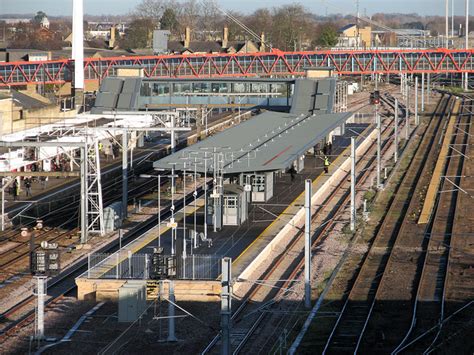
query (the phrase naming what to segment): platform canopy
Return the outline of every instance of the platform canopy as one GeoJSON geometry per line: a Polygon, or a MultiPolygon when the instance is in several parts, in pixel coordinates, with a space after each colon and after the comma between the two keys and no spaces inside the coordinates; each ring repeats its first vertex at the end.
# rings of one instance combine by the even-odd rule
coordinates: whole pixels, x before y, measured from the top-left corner
{"type": "Polygon", "coordinates": [[[302,156],[311,148],[326,137],[332,131],[350,118],[353,113],[320,114],[307,116],[273,112],[265,112],[253,118],[157,161],[153,164],[155,169],[170,169],[174,166],[175,170],[188,170],[193,171],[195,166],[197,171],[202,173],[205,169],[204,160],[208,172],[213,172],[215,164],[226,174],[233,174],[283,170],[289,168],[294,161],[302,156]]]}

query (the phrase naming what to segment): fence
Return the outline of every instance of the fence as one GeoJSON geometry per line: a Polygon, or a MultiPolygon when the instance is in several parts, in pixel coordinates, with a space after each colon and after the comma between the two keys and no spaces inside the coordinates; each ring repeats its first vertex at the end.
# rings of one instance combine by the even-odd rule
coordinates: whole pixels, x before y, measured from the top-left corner
{"type": "MultiPolygon", "coordinates": [[[[148,254],[133,254],[123,250],[111,254],[99,253],[92,253],[88,255],[88,270],[85,276],[90,279],[148,279],[152,273],[152,255],[148,254]]],[[[221,274],[221,256],[194,254],[186,257],[167,255],[162,255],[163,259],[171,261],[167,263],[167,268],[168,278],[198,280],[216,280],[221,274]]]]}

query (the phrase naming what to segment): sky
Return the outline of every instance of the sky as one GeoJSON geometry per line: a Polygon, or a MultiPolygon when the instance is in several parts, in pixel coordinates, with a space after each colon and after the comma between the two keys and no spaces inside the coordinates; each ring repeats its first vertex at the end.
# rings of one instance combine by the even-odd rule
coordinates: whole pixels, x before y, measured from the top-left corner
{"type": "MultiPolygon", "coordinates": [[[[297,2],[301,3],[310,10],[315,13],[323,15],[327,13],[339,13],[348,14],[355,11],[355,0],[250,0],[217,0],[221,7],[248,13],[258,8],[275,6],[297,2]]],[[[379,12],[417,13],[421,15],[444,15],[445,0],[360,0],[360,4],[361,14],[366,9],[368,15],[379,12]]],[[[7,14],[35,13],[40,10],[54,16],[61,15],[67,16],[71,14],[72,4],[72,0],[0,0],[0,14],[7,14]]],[[[104,14],[117,15],[128,14],[142,0],[84,0],[85,13],[93,15],[100,15],[104,14]]],[[[456,15],[462,15],[464,11],[464,0],[451,0],[454,1],[456,15]]]]}

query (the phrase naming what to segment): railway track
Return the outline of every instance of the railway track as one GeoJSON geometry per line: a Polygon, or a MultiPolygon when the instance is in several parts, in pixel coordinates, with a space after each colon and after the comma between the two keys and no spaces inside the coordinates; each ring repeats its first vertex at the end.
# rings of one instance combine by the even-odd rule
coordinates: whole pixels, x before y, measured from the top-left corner
{"type": "Polygon", "coordinates": [[[448,286],[450,262],[452,258],[453,240],[457,235],[462,236],[472,231],[469,224],[458,218],[461,209],[467,207],[459,201],[459,196],[467,191],[456,188],[461,185],[461,181],[466,174],[466,162],[468,155],[469,138],[474,133],[471,125],[472,113],[465,109],[466,101],[472,106],[472,100],[466,100],[463,104],[455,125],[461,127],[451,139],[447,160],[443,176],[447,177],[441,184],[436,203],[436,210],[427,226],[425,236],[428,240],[428,245],[423,255],[423,266],[414,304],[411,324],[404,339],[392,353],[396,354],[407,351],[419,353],[428,353],[437,341],[443,329],[443,323],[448,315],[446,308],[446,295],[448,286]],[[455,223],[457,227],[455,232],[455,223]]]}
{"type": "MultiPolygon", "coordinates": [[[[0,344],[7,337],[26,324],[31,323],[34,318],[34,310],[30,309],[34,306],[34,296],[30,295],[10,308],[0,315],[0,344]]],[[[65,271],[48,282],[48,295],[52,296],[46,303],[47,306],[58,301],[76,288],[74,279],[87,270],[87,257],[84,256],[65,271]]],[[[136,239],[155,225],[158,215],[154,215],[132,229],[122,237],[122,244],[136,239]]],[[[153,179],[147,179],[131,189],[130,200],[134,198],[149,192],[156,187],[156,181],[153,179]],[[139,192],[134,196],[133,191],[139,192]]],[[[15,257],[4,261],[5,266],[16,263],[29,254],[29,241],[19,246],[23,248],[28,244],[28,251],[23,251],[15,257]]],[[[118,247],[119,242],[115,240],[95,252],[101,253],[109,253],[115,251],[118,247]]],[[[161,217],[164,220],[170,216],[170,210],[163,206],[161,217]]],[[[65,232],[59,236],[51,237],[48,241],[57,241],[65,236],[69,232],[65,232]]],[[[233,119],[226,118],[225,120],[219,120],[213,123],[218,126],[233,119]]],[[[194,197],[192,193],[189,193],[186,198],[186,203],[193,201],[194,197]]],[[[178,210],[183,204],[182,199],[174,203],[178,210]]],[[[168,179],[162,178],[162,186],[168,182],[168,179]]],[[[199,196],[203,194],[203,189],[198,190],[199,196]]],[[[49,235],[50,231],[44,235],[49,235]]]]}
{"type": "MultiPolygon", "coordinates": [[[[34,321],[34,308],[35,297],[31,295],[19,302],[0,315],[0,345],[8,337],[14,335],[18,330],[34,321]]],[[[60,300],[67,295],[72,293],[76,289],[75,278],[87,271],[87,255],[84,255],[82,258],[62,272],[62,273],[48,281],[48,295],[50,298],[45,302],[46,309],[60,300]]],[[[145,221],[137,225],[124,235],[121,242],[123,245],[138,238],[156,225],[157,214],[151,216],[145,221]]],[[[95,251],[98,253],[111,253],[119,249],[119,240],[115,240],[95,251]]],[[[170,217],[171,213],[170,209],[163,206],[160,219],[164,220],[170,217]]],[[[186,205],[194,201],[193,190],[186,195],[186,205]]],[[[174,204],[177,210],[181,209],[184,203],[182,198],[179,200],[175,200],[174,204]]],[[[202,196],[204,192],[204,188],[198,189],[198,197],[202,196]]],[[[208,192],[210,189],[213,182],[208,182],[208,192]]],[[[164,178],[161,185],[166,184],[168,180],[164,178]]]]}
{"type": "MultiPolygon", "coordinates": [[[[43,225],[48,225],[58,219],[62,220],[66,219],[66,223],[62,222],[59,226],[42,230],[36,232],[35,239],[36,246],[39,246],[42,241],[57,242],[77,237],[79,229],[77,226],[78,222],[79,210],[78,203],[79,195],[72,197],[67,197],[74,200],[70,202],[56,211],[50,212],[37,218],[43,220],[43,225]],[[69,226],[74,226],[72,230],[66,231],[69,226]]],[[[0,282],[16,276],[19,270],[16,267],[13,272],[9,270],[13,268],[20,262],[28,258],[30,251],[29,240],[21,240],[20,234],[19,230],[14,229],[6,231],[0,240],[0,248],[3,246],[5,250],[0,253],[0,268],[2,271],[0,277],[0,282]]],[[[151,179],[146,179],[143,181],[136,181],[136,175],[143,173],[149,173],[149,170],[139,170],[131,172],[129,176],[129,203],[148,193],[152,189],[156,188],[156,182],[151,179]]],[[[104,207],[116,201],[117,195],[121,193],[122,183],[122,177],[120,176],[104,184],[103,191],[104,207]]],[[[162,144],[157,145],[158,150],[152,154],[156,155],[163,155],[168,147],[162,144]]],[[[229,121],[228,117],[214,121],[210,127],[211,130],[215,126],[229,121]]],[[[150,158],[150,153],[144,153],[135,158],[143,160],[150,158]]],[[[32,226],[36,223],[35,219],[30,218],[30,222],[21,226],[32,226]]],[[[21,273],[24,274],[27,272],[28,263],[24,263],[21,273]]]]}
{"type": "Polygon", "coordinates": [[[355,353],[359,351],[361,343],[372,315],[381,283],[382,276],[386,271],[390,256],[403,226],[417,202],[414,198],[418,191],[414,186],[420,182],[428,157],[433,156],[432,151],[435,146],[436,138],[440,136],[442,130],[441,119],[437,120],[436,116],[444,116],[448,108],[450,99],[444,97],[439,103],[414,157],[398,189],[387,213],[367,253],[344,302],[337,318],[324,346],[323,353],[355,353]]]}
{"type": "MultiPolygon", "coordinates": [[[[56,196],[57,201],[62,199],[61,195],[68,190],[74,190],[76,191],[73,197],[69,197],[65,200],[68,202],[72,199],[78,202],[80,182],[76,179],[70,182],[35,197],[36,202],[32,201],[21,202],[11,206],[7,206],[6,211],[7,215],[15,214],[23,210],[22,214],[26,214],[29,211],[33,211],[39,203],[51,196],[56,196]]],[[[104,181],[102,186],[105,193],[109,188],[112,195],[120,192],[122,177],[121,173],[122,169],[121,160],[117,158],[117,161],[102,169],[102,175],[109,174],[117,174],[117,176],[109,181],[104,181]]],[[[138,151],[134,156],[134,161],[156,160],[163,156],[163,153],[167,151],[169,144],[164,144],[160,141],[143,151],[138,151]],[[158,148],[158,151],[151,151],[158,148]]],[[[214,129],[218,129],[223,125],[232,122],[234,118],[232,114],[231,116],[217,117],[209,121],[209,132],[212,133],[214,129]]],[[[129,172],[129,178],[132,182],[134,177],[140,174],[149,172],[150,165],[142,170],[135,165],[129,172]]],[[[196,136],[195,129],[194,131],[181,135],[177,147],[178,149],[185,146],[188,139],[196,136]]],[[[31,219],[27,222],[21,221],[24,226],[32,225],[35,223],[31,219]]],[[[44,218],[38,216],[34,218],[44,218]]]]}
{"type": "MultiPolygon", "coordinates": [[[[264,279],[259,281],[250,291],[248,295],[233,314],[232,319],[231,342],[234,355],[246,351],[246,346],[264,320],[267,324],[268,311],[291,292],[294,286],[293,282],[302,269],[304,261],[301,255],[303,248],[303,232],[299,231],[295,236],[282,254],[275,260],[270,269],[265,272],[264,279]]],[[[335,188],[330,195],[312,215],[312,228],[315,232],[312,236],[312,248],[316,247],[334,224],[334,220],[346,209],[350,200],[350,183],[349,179],[350,171],[335,188]]],[[[374,141],[365,156],[372,158],[359,160],[357,167],[358,174],[357,181],[357,186],[363,184],[375,169],[374,165],[376,149],[376,144],[374,141]]],[[[392,136],[393,132],[391,122],[383,130],[383,154],[387,151],[393,142],[392,136]]],[[[220,334],[217,334],[201,354],[215,353],[219,345],[220,334]]]]}

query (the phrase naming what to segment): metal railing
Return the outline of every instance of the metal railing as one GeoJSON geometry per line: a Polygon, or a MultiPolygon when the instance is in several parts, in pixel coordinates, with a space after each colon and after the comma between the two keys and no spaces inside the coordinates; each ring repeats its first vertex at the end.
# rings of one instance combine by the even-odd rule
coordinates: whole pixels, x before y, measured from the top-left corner
{"type": "MultiPolygon", "coordinates": [[[[125,250],[121,250],[114,253],[92,253],[88,255],[88,271],[81,276],[90,279],[149,279],[152,274],[152,255],[148,254],[133,254],[125,250]]],[[[180,255],[174,257],[174,263],[169,263],[168,278],[192,280],[217,280],[221,274],[221,256],[215,255],[194,254],[188,255],[184,258],[180,255]]],[[[173,255],[162,255],[164,260],[173,260],[173,255]]]]}

